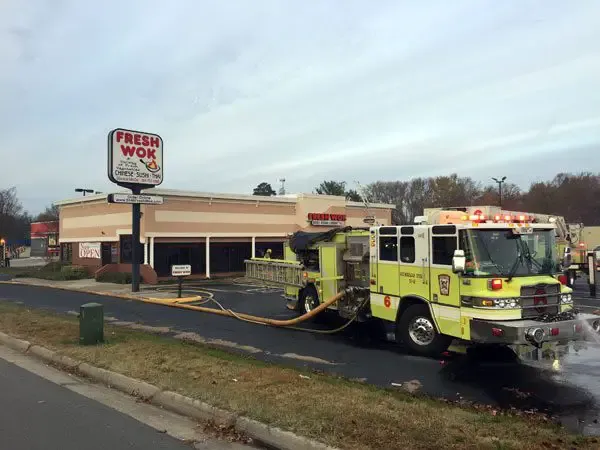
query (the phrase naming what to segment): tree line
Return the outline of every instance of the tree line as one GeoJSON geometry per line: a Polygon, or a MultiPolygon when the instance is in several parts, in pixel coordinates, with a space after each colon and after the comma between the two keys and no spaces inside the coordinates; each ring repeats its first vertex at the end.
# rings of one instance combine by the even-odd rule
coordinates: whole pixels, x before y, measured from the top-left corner
{"type": "MultiPolygon", "coordinates": [[[[501,205],[504,209],[564,216],[569,223],[583,223],[588,226],[600,225],[600,173],[582,172],[580,173],[559,173],[552,180],[532,182],[528,190],[521,190],[517,185],[505,181],[500,183],[502,190],[502,199],[500,199],[499,187],[497,183],[484,184],[469,177],[462,177],[456,174],[445,176],[415,178],[407,181],[377,181],[357,190],[350,189],[345,181],[326,180],[314,189],[314,193],[340,196],[344,196],[349,200],[371,203],[386,203],[395,205],[392,218],[395,224],[410,223],[416,215],[421,215],[424,208],[450,206],[501,205]]],[[[253,195],[277,195],[269,183],[263,182],[254,189],[253,195]]]]}
{"type": "Polygon", "coordinates": [[[17,191],[15,187],[11,187],[4,189],[0,189],[0,238],[4,239],[9,243],[14,243],[21,244],[29,241],[30,237],[30,224],[33,222],[58,220],[58,208],[53,205],[48,207],[41,213],[33,216],[25,210],[17,195],[17,191]]]}

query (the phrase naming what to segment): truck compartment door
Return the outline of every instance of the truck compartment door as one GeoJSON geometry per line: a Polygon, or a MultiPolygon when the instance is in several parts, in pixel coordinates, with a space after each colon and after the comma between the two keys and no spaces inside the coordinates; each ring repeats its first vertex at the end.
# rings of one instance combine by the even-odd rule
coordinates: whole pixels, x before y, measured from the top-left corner
{"type": "Polygon", "coordinates": [[[430,261],[430,292],[433,311],[441,333],[456,337],[461,337],[460,278],[452,272],[452,259],[455,251],[458,247],[458,239],[455,225],[441,225],[432,227],[430,261]]]}
{"type": "Polygon", "coordinates": [[[400,269],[399,273],[400,285],[400,296],[415,295],[428,300],[430,294],[428,285],[429,271],[429,228],[426,226],[400,226],[399,247],[399,258],[400,269]]]}
{"type": "Polygon", "coordinates": [[[377,293],[392,296],[399,297],[400,293],[399,266],[399,257],[398,244],[399,240],[397,227],[379,227],[377,263],[377,293]]]}
{"type": "Polygon", "coordinates": [[[320,271],[323,279],[320,283],[321,292],[318,293],[321,301],[327,300],[338,293],[339,280],[335,278],[340,277],[339,268],[342,267],[338,263],[338,259],[340,256],[340,252],[335,244],[322,244],[320,247],[320,271]]]}

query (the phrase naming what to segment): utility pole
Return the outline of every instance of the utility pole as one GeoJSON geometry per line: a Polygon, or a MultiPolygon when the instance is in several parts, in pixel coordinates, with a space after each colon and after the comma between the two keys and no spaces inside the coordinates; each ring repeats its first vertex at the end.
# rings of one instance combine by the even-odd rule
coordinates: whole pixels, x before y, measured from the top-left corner
{"type": "Polygon", "coordinates": [[[502,192],[502,185],[505,181],[507,177],[505,176],[504,176],[499,179],[494,177],[491,178],[498,184],[499,190],[499,205],[501,209],[502,207],[502,199],[503,201],[502,192]]]}
{"type": "Polygon", "coordinates": [[[279,195],[285,195],[285,183],[286,179],[284,178],[279,179],[279,180],[281,184],[280,190],[279,191],[279,195]]]}

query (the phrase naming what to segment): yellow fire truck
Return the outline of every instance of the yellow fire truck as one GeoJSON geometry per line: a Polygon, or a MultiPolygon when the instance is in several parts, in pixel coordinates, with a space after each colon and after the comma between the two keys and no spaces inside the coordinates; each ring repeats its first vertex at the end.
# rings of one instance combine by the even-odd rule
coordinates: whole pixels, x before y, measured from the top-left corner
{"type": "Polygon", "coordinates": [[[557,268],[555,227],[554,223],[533,223],[529,217],[510,216],[494,217],[457,210],[437,210],[416,218],[414,225],[374,226],[359,229],[342,228],[320,233],[297,232],[288,239],[283,260],[254,258],[246,261],[246,277],[283,285],[289,308],[305,314],[342,291],[345,295],[327,308],[346,318],[362,322],[378,319],[390,326],[396,339],[417,354],[438,354],[447,349],[453,340],[477,344],[528,345],[541,346],[544,342],[581,340],[589,333],[600,333],[600,315],[579,313],[573,309],[572,289],[566,286],[566,278],[557,268]]]}

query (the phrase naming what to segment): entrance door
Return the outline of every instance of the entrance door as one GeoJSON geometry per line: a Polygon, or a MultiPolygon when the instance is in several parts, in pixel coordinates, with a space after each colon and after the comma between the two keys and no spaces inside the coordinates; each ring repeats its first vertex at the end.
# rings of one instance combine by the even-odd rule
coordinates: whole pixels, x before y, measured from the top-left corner
{"type": "Polygon", "coordinates": [[[400,270],[399,276],[400,282],[400,296],[415,295],[428,300],[430,294],[428,285],[429,283],[429,227],[425,226],[400,226],[399,248],[400,250],[399,258],[400,270]]]}
{"type": "Polygon", "coordinates": [[[398,239],[398,227],[387,226],[385,227],[380,227],[378,231],[378,248],[379,252],[377,266],[377,292],[382,295],[396,297],[400,296],[399,268],[398,239]]]}
{"type": "Polygon", "coordinates": [[[437,322],[441,332],[444,334],[457,337],[461,337],[460,316],[460,277],[452,272],[452,261],[454,252],[458,247],[458,239],[456,225],[438,225],[432,227],[430,261],[430,289],[432,305],[437,318],[437,322]]]}
{"type": "Polygon", "coordinates": [[[101,243],[101,262],[102,266],[109,264],[112,262],[112,244],[109,242],[105,242],[101,243]]]}

